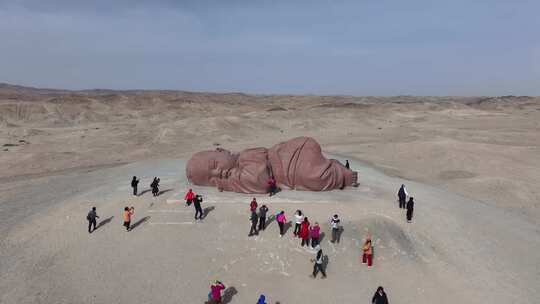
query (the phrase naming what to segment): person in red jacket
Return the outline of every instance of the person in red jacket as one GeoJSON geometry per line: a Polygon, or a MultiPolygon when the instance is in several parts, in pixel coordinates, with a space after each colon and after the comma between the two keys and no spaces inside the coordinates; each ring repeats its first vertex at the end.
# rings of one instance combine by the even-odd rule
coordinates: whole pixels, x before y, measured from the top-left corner
{"type": "Polygon", "coordinates": [[[309,245],[310,224],[307,217],[305,217],[300,227],[299,237],[302,239],[301,244],[301,246],[307,245],[308,247],[309,245]]]}
{"type": "Polygon", "coordinates": [[[275,177],[270,177],[268,181],[268,190],[269,196],[276,194],[277,190],[277,184],[275,179],[273,178],[275,177]]]}
{"type": "Polygon", "coordinates": [[[252,212],[256,212],[256,210],[258,206],[256,199],[257,198],[253,198],[253,199],[250,204],[250,211],[252,212]]]}
{"type": "Polygon", "coordinates": [[[191,190],[193,189],[189,189],[185,196],[186,204],[186,205],[190,206],[192,204],[195,197],[195,193],[191,190]]]}

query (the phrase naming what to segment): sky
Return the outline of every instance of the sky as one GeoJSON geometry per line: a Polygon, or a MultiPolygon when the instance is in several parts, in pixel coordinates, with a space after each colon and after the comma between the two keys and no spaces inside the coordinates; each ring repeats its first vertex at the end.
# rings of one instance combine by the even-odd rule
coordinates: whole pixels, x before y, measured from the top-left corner
{"type": "Polygon", "coordinates": [[[125,0],[0,0],[0,82],[41,87],[72,89],[173,89],[193,91],[236,92],[267,94],[379,95],[540,95],[540,1],[502,0],[418,0],[294,1],[223,0],[217,1],[125,0]]]}

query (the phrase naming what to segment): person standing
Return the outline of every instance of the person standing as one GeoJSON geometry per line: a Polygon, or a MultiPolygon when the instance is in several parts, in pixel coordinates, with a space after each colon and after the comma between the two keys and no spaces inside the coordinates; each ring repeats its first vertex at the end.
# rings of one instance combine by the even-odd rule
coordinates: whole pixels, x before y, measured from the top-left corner
{"type": "Polygon", "coordinates": [[[259,231],[264,230],[265,230],[266,226],[266,217],[268,210],[267,206],[263,204],[259,209],[259,231]]]}
{"type": "Polygon", "coordinates": [[[209,304],[218,304],[222,303],[222,299],[221,292],[225,289],[225,285],[219,281],[217,279],[214,284],[212,284],[210,288],[211,290],[209,296],[209,304]]]}
{"type": "Polygon", "coordinates": [[[159,185],[160,179],[155,177],[153,181],[150,186],[151,187],[153,196],[156,197],[159,195],[159,185]]]}
{"type": "Polygon", "coordinates": [[[250,219],[251,223],[251,226],[250,231],[248,236],[258,235],[257,226],[258,220],[258,216],[256,212],[252,210],[250,219]]]}
{"type": "Polygon", "coordinates": [[[97,223],[96,218],[100,218],[99,217],[96,212],[96,207],[92,207],[92,208],[87,215],[88,225],[88,233],[91,233],[96,230],[96,225],[97,223]]]}
{"type": "Polygon", "coordinates": [[[410,223],[412,222],[413,213],[414,209],[414,202],[413,197],[410,197],[408,202],[406,206],[407,210],[406,214],[407,222],[410,223]]]}
{"type": "Polygon", "coordinates": [[[313,226],[311,228],[311,247],[314,248],[319,245],[320,231],[320,227],[318,223],[319,222],[315,222],[313,226]]]}
{"type": "Polygon", "coordinates": [[[256,210],[258,206],[255,196],[250,203],[250,211],[252,212],[256,212],[256,210]]]}
{"type": "Polygon", "coordinates": [[[136,176],[133,176],[133,178],[131,182],[131,186],[133,189],[133,195],[136,196],[137,196],[138,192],[137,189],[139,181],[136,176]]]}
{"type": "Polygon", "coordinates": [[[372,298],[372,304],[389,304],[387,296],[382,286],[378,286],[377,290],[372,298]]]}
{"type": "Polygon", "coordinates": [[[406,199],[408,195],[407,191],[404,184],[403,183],[398,191],[398,194],[399,208],[405,208],[406,206],[406,199]]]}
{"type": "Polygon", "coordinates": [[[260,295],[259,300],[258,298],[257,304],[267,304],[266,299],[264,295],[260,295]]]}
{"type": "Polygon", "coordinates": [[[302,223],[304,220],[304,216],[301,210],[297,210],[294,216],[295,216],[295,224],[294,235],[297,236],[298,236],[299,230],[300,232],[300,227],[302,223]]]}
{"type": "Polygon", "coordinates": [[[345,167],[348,169],[350,169],[350,165],[348,160],[346,160],[345,167]]]}
{"type": "Polygon", "coordinates": [[[340,241],[340,226],[341,220],[340,220],[338,215],[336,214],[334,214],[330,221],[330,225],[332,230],[332,237],[331,242],[333,243],[337,242],[338,244],[340,241]]]}
{"type": "Polygon", "coordinates": [[[366,242],[365,240],[362,250],[363,248],[363,252],[362,263],[365,264],[367,263],[367,266],[370,267],[372,266],[373,256],[373,248],[371,238],[369,235],[366,238],[366,242]]]}
{"type": "Polygon", "coordinates": [[[195,211],[195,220],[202,220],[203,218],[203,211],[201,205],[201,204],[203,200],[201,195],[195,195],[193,202],[196,213],[195,211]]]}
{"type": "Polygon", "coordinates": [[[134,214],[134,207],[132,206],[131,208],[126,206],[124,209],[123,220],[124,218],[124,226],[126,227],[126,231],[130,231],[130,229],[131,219],[134,214]]]}
{"type": "Polygon", "coordinates": [[[319,245],[316,248],[317,252],[316,257],[314,260],[312,258],[312,262],[314,262],[314,266],[312,276],[315,279],[319,271],[322,273],[322,277],[323,279],[326,278],[326,274],[323,265],[323,260],[324,258],[322,250],[319,245]]]}
{"type": "Polygon", "coordinates": [[[310,225],[310,224],[307,217],[304,217],[304,220],[301,225],[299,233],[299,237],[301,238],[301,246],[303,247],[305,245],[309,246],[310,225]]]}
{"type": "Polygon", "coordinates": [[[191,190],[193,189],[189,189],[187,193],[185,195],[186,205],[189,206],[192,204],[195,197],[195,193],[191,190]]]}
{"type": "Polygon", "coordinates": [[[285,213],[283,210],[278,214],[276,216],[276,220],[278,224],[280,232],[280,237],[282,237],[284,235],[285,231],[285,224],[286,220],[285,213]]]}

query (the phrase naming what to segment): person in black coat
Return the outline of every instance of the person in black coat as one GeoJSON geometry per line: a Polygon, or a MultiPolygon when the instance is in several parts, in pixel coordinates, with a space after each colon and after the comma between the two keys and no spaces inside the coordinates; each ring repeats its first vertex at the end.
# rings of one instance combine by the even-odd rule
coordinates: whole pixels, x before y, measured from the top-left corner
{"type": "Polygon", "coordinates": [[[160,179],[156,177],[155,177],[151,185],[150,185],[152,189],[152,193],[154,197],[157,197],[159,194],[159,185],[160,179]]]}
{"type": "Polygon", "coordinates": [[[407,210],[406,214],[407,222],[409,222],[409,224],[412,220],[414,208],[414,204],[413,197],[410,197],[410,198],[406,205],[407,210]]]}
{"type": "Polygon", "coordinates": [[[382,286],[379,286],[372,299],[372,304],[387,304],[389,303],[387,297],[387,296],[382,286]]]}
{"type": "Polygon", "coordinates": [[[250,232],[248,236],[258,235],[257,226],[258,220],[258,216],[256,212],[257,211],[252,211],[250,219],[251,223],[251,225],[250,232]]]}
{"type": "Polygon", "coordinates": [[[203,218],[203,211],[201,205],[202,200],[203,202],[202,196],[198,195],[196,195],[193,201],[196,213],[195,214],[195,220],[202,220],[203,218]]]}
{"type": "Polygon", "coordinates": [[[133,189],[133,195],[136,196],[137,196],[137,189],[139,181],[136,176],[133,176],[133,178],[131,182],[131,186],[133,189]]]}
{"type": "Polygon", "coordinates": [[[324,256],[321,248],[317,244],[316,249],[317,251],[316,258],[311,260],[314,262],[314,266],[312,275],[310,276],[315,279],[319,271],[322,273],[322,278],[324,279],[326,278],[326,274],[324,268],[324,256]]]}
{"type": "Polygon", "coordinates": [[[264,230],[265,230],[266,226],[266,215],[268,211],[268,207],[267,206],[263,204],[260,208],[259,206],[259,231],[264,230]]]}
{"type": "Polygon", "coordinates": [[[406,206],[406,201],[407,193],[405,189],[405,185],[404,187],[403,183],[398,191],[399,208],[405,208],[406,206]]]}
{"type": "Polygon", "coordinates": [[[96,231],[96,225],[97,223],[96,218],[99,218],[96,211],[96,207],[92,207],[87,216],[88,224],[88,233],[92,233],[95,229],[96,231]]]}
{"type": "Polygon", "coordinates": [[[348,160],[346,160],[345,167],[348,169],[350,169],[350,165],[348,160]]]}

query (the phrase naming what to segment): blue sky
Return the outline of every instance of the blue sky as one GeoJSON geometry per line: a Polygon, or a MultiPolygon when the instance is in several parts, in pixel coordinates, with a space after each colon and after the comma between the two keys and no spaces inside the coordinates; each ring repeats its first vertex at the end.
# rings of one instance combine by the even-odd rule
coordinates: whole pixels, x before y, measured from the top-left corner
{"type": "Polygon", "coordinates": [[[540,95],[540,1],[473,1],[374,0],[366,1],[281,1],[233,0],[229,1],[115,0],[0,0],[0,82],[57,88],[176,89],[199,91],[265,93],[383,95],[540,95]]]}

